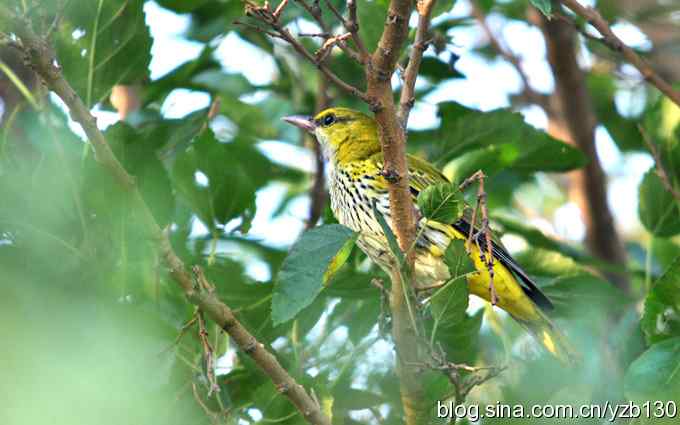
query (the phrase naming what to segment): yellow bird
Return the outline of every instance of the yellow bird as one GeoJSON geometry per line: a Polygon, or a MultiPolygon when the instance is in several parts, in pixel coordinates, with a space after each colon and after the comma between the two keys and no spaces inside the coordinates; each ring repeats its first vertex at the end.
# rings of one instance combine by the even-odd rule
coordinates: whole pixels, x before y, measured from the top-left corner
{"type": "MultiPolygon", "coordinates": [[[[386,270],[393,264],[386,237],[373,211],[373,205],[390,222],[388,183],[382,173],[384,163],[375,120],[360,112],[345,108],[330,108],[314,116],[288,116],[284,120],[315,135],[329,164],[329,186],[331,209],[340,223],[359,233],[357,244],[372,260],[386,270]]],[[[577,356],[566,339],[544,313],[553,308],[551,302],[500,244],[492,241],[493,269],[493,284],[497,296],[496,305],[507,312],[526,329],[550,352],[564,362],[571,363],[577,356]]],[[[421,217],[418,223],[415,259],[415,278],[420,285],[430,285],[446,282],[450,277],[448,268],[443,259],[444,252],[453,238],[467,240],[470,233],[470,224],[463,217],[451,225],[421,217]]],[[[447,178],[428,162],[408,155],[410,189],[415,207],[418,194],[428,186],[448,182],[447,178]]],[[[486,251],[486,244],[482,241],[466,245],[477,271],[467,278],[471,293],[490,302],[490,281],[489,268],[481,256],[480,247],[486,251]]]]}

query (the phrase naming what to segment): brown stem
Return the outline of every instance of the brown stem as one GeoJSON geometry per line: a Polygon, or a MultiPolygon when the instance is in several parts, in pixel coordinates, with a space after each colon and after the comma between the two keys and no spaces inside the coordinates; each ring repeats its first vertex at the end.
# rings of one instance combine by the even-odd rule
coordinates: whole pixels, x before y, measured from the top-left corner
{"type": "Polygon", "coordinates": [[[677,105],[680,106],[680,91],[676,90],[666,81],[642,58],[632,49],[623,43],[615,34],[607,22],[596,9],[583,6],[575,0],[558,0],[563,4],[598,30],[602,37],[601,41],[612,50],[620,54],[641,73],[645,80],[657,88],[677,105]]]}
{"type": "MultiPolygon", "coordinates": [[[[415,239],[415,212],[409,189],[409,177],[406,159],[406,137],[396,113],[391,83],[391,78],[401,51],[408,35],[408,23],[413,7],[411,0],[391,0],[388,10],[384,30],[367,70],[367,90],[378,127],[380,140],[384,157],[384,173],[388,178],[391,224],[402,250],[408,253],[408,267],[413,267],[414,251],[409,249],[415,239]]],[[[425,391],[418,373],[419,348],[415,324],[410,318],[408,297],[412,296],[410,291],[406,290],[411,282],[402,282],[402,273],[394,270],[391,274],[392,283],[390,297],[390,303],[392,315],[392,331],[397,353],[397,371],[400,378],[400,389],[406,424],[411,425],[427,423],[428,413],[425,391]]]]}
{"type": "MultiPolygon", "coordinates": [[[[559,19],[546,19],[540,16],[540,24],[543,31],[547,48],[548,59],[554,75],[556,84],[555,95],[555,106],[557,114],[550,119],[553,135],[561,126],[564,140],[579,147],[589,159],[589,163],[581,170],[571,173],[573,189],[572,193],[582,212],[586,226],[586,244],[594,255],[613,264],[619,265],[623,271],[626,261],[626,255],[607,201],[607,184],[605,175],[598,158],[595,146],[595,129],[597,121],[586,83],[584,74],[578,65],[575,47],[576,40],[575,31],[570,25],[559,19]]],[[[626,293],[630,290],[630,284],[626,275],[615,273],[607,273],[608,278],[626,293]]]]}
{"type": "Polygon", "coordinates": [[[408,22],[412,9],[412,3],[408,0],[392,0],[389,7],[384,30],[375,52],[372,56],[372,65],[367,71],[367,92],[378,126],[380,140],[384,157],[384,174],[389,176],[389,194],[392,225],[402,250],[408,252],[415,235],[415,215],[409,187],[409,177],[406,159],[406,142],[405,135],[397,118],[392,90],[391,81],[399,55],[408,34],[408,22]]]}
{"type": "MultiPolygon", "coordinates": [[[[326,76],[329,81],[348,93],[361,99],[366,102],[370,101],[367,94],[343,80],[334,73],[324,64],[323,60],[318,60],[300,44],[294,36],[280,22],[277,16],[274,16],[268,6],[260,6],[249,1],[246,1],[246,14],[260,21],[274,29],[276,33],[262,29],[261,31],[271,36],[281,38],[292,46],[296,52],[318,68],[320,72],[326,76]]],[[[242,25],[249,25],[248,23],[244,23],[237,21],[236,23],[242,25]]]]}
{"type": "Polygon", "coordinates": [[[415,102],[415,86],[417,77],[424,52],[428,46],[428,31],[430,26],[432,10],[437,0],[421,0],[417,2],[418,21],[415,39],[410,52],[409,61],[404,73],[404,82],[400,97],[400,108],[398,116],[403,128],[406,129],[410,112],[415,102]]]}
{"type": "MultiPolygon", "coordinates": [[[[319,0],[314,0],[314,4],[312,6],[304,0],[294,0],[298,3],[313,17],[322,30],[322,34],[316,34],[313,36],[320,36],[326,40],[326,41],[333,37],[332,30],[323,19],[321,8],[319,6],[319,0]]],[[[337,45],[349,56],[358,62],[363,64],[360,53],[349,47],[344,40],[338,40],[337,45]]]]}
{"type": "Polygon", "coordinates": [[[349,13],[349,19],[344,21],[345,28],[352,34],[352,38],[357,48],[362,59],[362,64],[367,64],[370,60],[370,54],[364,44],[363,41],[359,35],[359,23],[357,15],[357,9],[356,0],[347,0],[347,6],[349,13]]]}
{"type": "MultiPolygon", "coordinates": [[[[388,182],[391,224],[402,250],[407,253],[408,266],[412,268],[415,251],[407,249],[413,244],[415,236],[415,212],[409,188],[409,177],[406,159],[406,137],[396,113],[391,81],[397,61],[408,35],[408,23],[413,7],[412,0],[390,0],[384,29],[376,50],[369,56],[359,37],[355,1],[348,2],[349,20],[345,20],[337,10],[327,1],[328,6],[349,32],[361,54],[366,54],[365,67],[367,86],[367,93],[362,92],[342,81],[319,62],[272,16],[268,7],[261,7],[247,0],[247,14],[259,20],[275,30],[277,36],[288,42],[302,57],[315,64],[330,81],[369,104],[378,125],[378,133],[384,157],[384,174],[388,182]]],[[[411,282],[402,282],[402,272],[393,269],[390,299],[393,322],[393,334],[398,355],[397,367],[400,378],[400,389],[407,424],[412,425],[426,422],[428,414],[425,392],[418,375],[418,369],[412,365],[417,364],[419,346],[414,322],[409,311],[411,292],[406,290],[411,282]]]]}
{"type": "Polygon", "coordinates": [[[30,23],[13,17],[8,20],[15,23],[12,29],[19,38],[35,70],[43,79],[49,88],[62,99],[69,109],[72,118],[82,126],[96,154],[97,159],[122,187],[129,191],[139,208],[141,217],[150,236],[158,240],[163,257],[173,279],[183,290],[187,299],[195,305],[231,336],[238,346],[251,357],[264,373],[268,375],[279,391],[290,400],[309,423],[321,425],[330,425],[330,420],[322,412],[319,405],[287,372],[272,355],[238,321],[231,309],[217,298],[213,292],[196,289],[192,277],[187,271],[183,262],[172,249],[167,233],[160,228],[138,190],[133,177],[129,175],[114,155],[96,123],[95,119],[65,79],[57,66],[53,52],[46,42],[35,34],[31,28],[30,23]]]}

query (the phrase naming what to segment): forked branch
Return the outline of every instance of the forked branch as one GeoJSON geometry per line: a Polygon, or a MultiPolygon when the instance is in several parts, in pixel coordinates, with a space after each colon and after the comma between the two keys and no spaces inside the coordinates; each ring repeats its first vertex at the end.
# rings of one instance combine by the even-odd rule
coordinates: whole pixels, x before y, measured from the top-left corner
{"type": "MultiPolygon", "coordinates": [[[[290,44],[298,54],[313,64],[327,77],[329,81],[348,93],[361,99],[368,103],[369,99],[366,93],[346,82],[332,72],[324,62],[325,56],[318,59],[301,44],[280,21],[279,16],[274,14],[276,10],[280,10],[281,5],[273,12],[267,2],[263,7],[247,0],[246,7],[246,15],[251,17],[271,27],[274,31],[269,31],[247,23],[236,21],[237,24],[246,25],[254,28],[273,37],[279,38],[290,44]]],[[[288,2],[282,2],[283,8],[288,2]]]]}
{"type": "Polygon", "coordinates": [[[53,51],[44,39],[35,34],[29,22],[20,17],[8,15],[0,17],[14,23],[12,30],[18,37],[35,71],[43,78],[49,89],[62,99],[69,109],[72,119],[81,125],[96,154],[97,159],[122,187],[128,190],[139,211],[149,237],[158,241],[161,253],[173,279],[182,289],[188,301],[195,305],[231,336],[240,349],[247,353],[276,386],[280,393],[287,397],[309,423],[317,425],[330,425],[330,419],[323,414],[317,401],[308,394],[304,388],[293,379],[272,354],[267,351],[239,322],[230,308],[216,297],[215,293],[205,289],[213,286],[205,279],[199,267],[193,268],[194,276],[187,271],[185,265],[172,249],[167,233],[160,228],[140,193],[133,177],[128,174],[111,150],[104,136],[97,126],[95,119],[66,80],[58,67],[53,51]]]}
{"type": "Polygon", "coordinates": [[[437,0],[419,0],[416,7],[418,14],[418,23],[414,43],[412,46],[407,66],[404,72],[404,82],[400,97],[400,108],[398,116],[403,128],[406,129],[410,112],[415,102],[415,85],[423,54],[428,47],[429,43],[428,31],[430,26],[432,10],[437,0]]]}

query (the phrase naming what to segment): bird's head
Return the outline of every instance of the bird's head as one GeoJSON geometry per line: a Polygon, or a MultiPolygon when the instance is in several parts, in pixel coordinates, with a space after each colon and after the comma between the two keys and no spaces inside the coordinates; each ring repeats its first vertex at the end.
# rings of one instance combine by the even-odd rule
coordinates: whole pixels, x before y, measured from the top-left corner
{"type": "Polygon", "coordinates": [[[315,135],[322,148],[325,157],[331,162],[338,163],[365,159],[374,154],[380,152],[380,146],[377,134],[377,126],[374,119],[363,113],[351,109],[338,107],[326,109],[315,116],[292,116],[284,117],[283,120],[315,135]]]}

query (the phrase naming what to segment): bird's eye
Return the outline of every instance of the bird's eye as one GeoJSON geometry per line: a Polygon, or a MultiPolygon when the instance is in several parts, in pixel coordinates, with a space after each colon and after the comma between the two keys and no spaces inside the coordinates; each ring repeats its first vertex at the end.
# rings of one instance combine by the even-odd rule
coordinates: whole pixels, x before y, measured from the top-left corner
{"type": "Polygon", "coordinates": [[[331,114],[327,115],[323,118],[323,125],[325,126],[329,126],[335,123],[336,119],[335,115],[331,114]]]}

